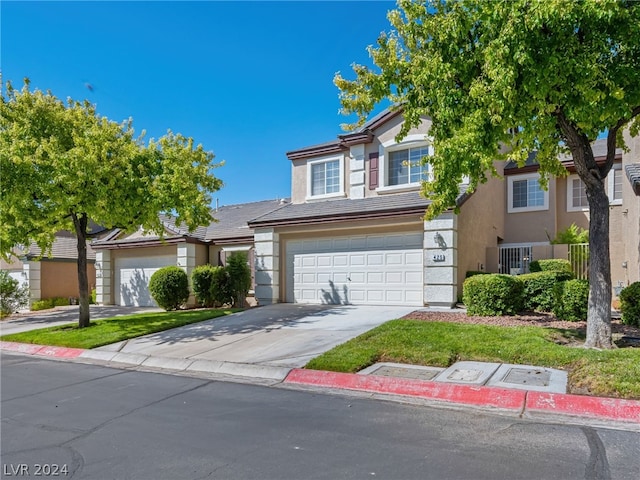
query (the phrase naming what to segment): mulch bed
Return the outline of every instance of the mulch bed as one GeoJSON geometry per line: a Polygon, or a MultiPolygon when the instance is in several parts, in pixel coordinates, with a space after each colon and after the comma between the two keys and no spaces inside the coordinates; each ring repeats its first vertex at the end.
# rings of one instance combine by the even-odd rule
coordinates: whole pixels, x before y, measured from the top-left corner
{"type": "MultiPolygon", "coordinates": [[[[558,320],[553,314],[545,313],[532,312],[515,316],[497,316],[493,317],[469,316],[464,312],[449,311],[437,312],[417,310],[402,317],[404,319],[409,319],[425,321],[433,321],[457,323],[490,325],[503,326],[534,326],[552,328],[576,330],[583,333],[586,332],[586,322],[571,322],[558,320]]],[[[630,326],[622,324],[620,320],[612,319],[612,333],[618,336],[640,337],[640,328],[630,326]]]]}

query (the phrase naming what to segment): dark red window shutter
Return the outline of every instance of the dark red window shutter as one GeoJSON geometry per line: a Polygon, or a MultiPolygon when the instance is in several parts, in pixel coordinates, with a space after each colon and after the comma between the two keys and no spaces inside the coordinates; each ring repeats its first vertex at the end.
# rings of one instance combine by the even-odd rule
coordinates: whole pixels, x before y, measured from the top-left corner
{"type": "Polygon", "coordinates": [[[369,189],[376,189],[379,185],[379,152],[369,153],[369,189]]]}

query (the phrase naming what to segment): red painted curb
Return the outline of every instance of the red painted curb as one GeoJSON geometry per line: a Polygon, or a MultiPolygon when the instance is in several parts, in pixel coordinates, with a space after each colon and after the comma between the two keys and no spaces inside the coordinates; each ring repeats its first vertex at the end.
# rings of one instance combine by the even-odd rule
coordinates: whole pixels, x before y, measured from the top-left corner
{"type": "Polygon", "coordinates": [[[579,416],[584,416],[606,420],[640,423],[640,401],[598,397],[594,397],[566,394],[536,392],[530,391],[527,396],[526,405],[526,411],[533,413],[556,413],[579,416]]]}
{"type": "Polygon", "coordinates": [[[0,342],[0,349],[22,353],[59,358],[74,358],[80,356],[85,351],[84,349],[61,347],[47,346],[31,344],[27,344],[14,342],[0,342]]]}
{"type": "Polygon", "coordinates": [[[283,382],[337,388],[342,388],[372,392],[403,395],[450,402],[480,406],[485,406],[521,412],[525,406],[526,391],[479,386],[475,386],[388,377],[299,369],[293,369],[283,382]]]}

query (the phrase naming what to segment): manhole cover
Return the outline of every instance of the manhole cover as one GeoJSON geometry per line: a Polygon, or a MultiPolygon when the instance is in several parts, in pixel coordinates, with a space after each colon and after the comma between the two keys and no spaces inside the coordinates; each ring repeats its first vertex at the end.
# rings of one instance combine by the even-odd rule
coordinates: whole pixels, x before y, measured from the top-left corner
{"type": "Polygon", "coordinates": [[[474,382],[479,379],[483,372],[483,371],[479,370],[469,369],[455,369],[447,378],[450,380],[468,382],[474,382]]]}
{"type": "Polygon", "coordinates": [[[412,368],[407,368],[387,366],[382,366],[371,373],[371,374],[379,376],[383,376],[405,378],[424,380],[431,380],[440,373],[440,370],[427,370],[412,368]]]}
{"type": "Polygon", "coordinates": [[[548,386],[550,381],[551,373],[541,369],[533,369],[511,368],[504,377],[502,381],[506,383],[537,386],[548,386]]]}

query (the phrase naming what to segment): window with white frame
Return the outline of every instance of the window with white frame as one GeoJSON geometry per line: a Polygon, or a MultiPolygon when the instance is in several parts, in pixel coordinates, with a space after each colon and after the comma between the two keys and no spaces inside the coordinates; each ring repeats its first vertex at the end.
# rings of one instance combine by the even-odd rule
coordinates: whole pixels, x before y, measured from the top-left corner
{"type": "Polygon", "coordinates": [[[388,155],[387,174],[387,185],[391,186],[404,185],[418,183],[427,178],[428,172],[428,165],[422,165],[422,158],[429,155],[429,146],[423,146],[399,150],[390,151],[388,155]]]}
{"type": "Polygon", "coordinates": [[[508,184],[508,212],[512,213],[543,210],[548,210],[548,191],[543,190],[539,184],[539,175],[536,173],[533,174],[515,175],[509,177],[508,184]]]}
{"type": "Polygon", "coordinates": [[[586,189],[583,181],[575,174],[567,176],[567,212],[578,211],[589,211],[589,206],[586,194],[586,189]]]}
{"type": "MultiPolygon", "coordinates": [[[[377,161],[375,169],[379,174],[379,181],[376,175],[375,184],[369,188],[375,188],[378,193],[394,192],[419,188],[421,181],[430,179],[431,175],[429,163],[423,163],[424,158],[433,154],[433,148],[424,134],[410,134],[399,143],[393,139],[381,144],[379,151],[379,168],[377,161]]],[[[370,173],[374,167],[370,163],[370,173]]]]}
{"type": "Polygon", "coordinates": [[[308,198],[319,198],[337,196],[343,195],[343,181],[342,158],[338,157],[333,157],[308,162],[308,167],[309,171],[308,176],[308,198]]]}
{"type": "Polygon", "coordinates": [[[622,185],[623,177],[621,165],[619,162],[618,164],[614,164],[608,175],[607,180],[607,189],[610,203],[615,205],[622,204],[622,185]]]}

